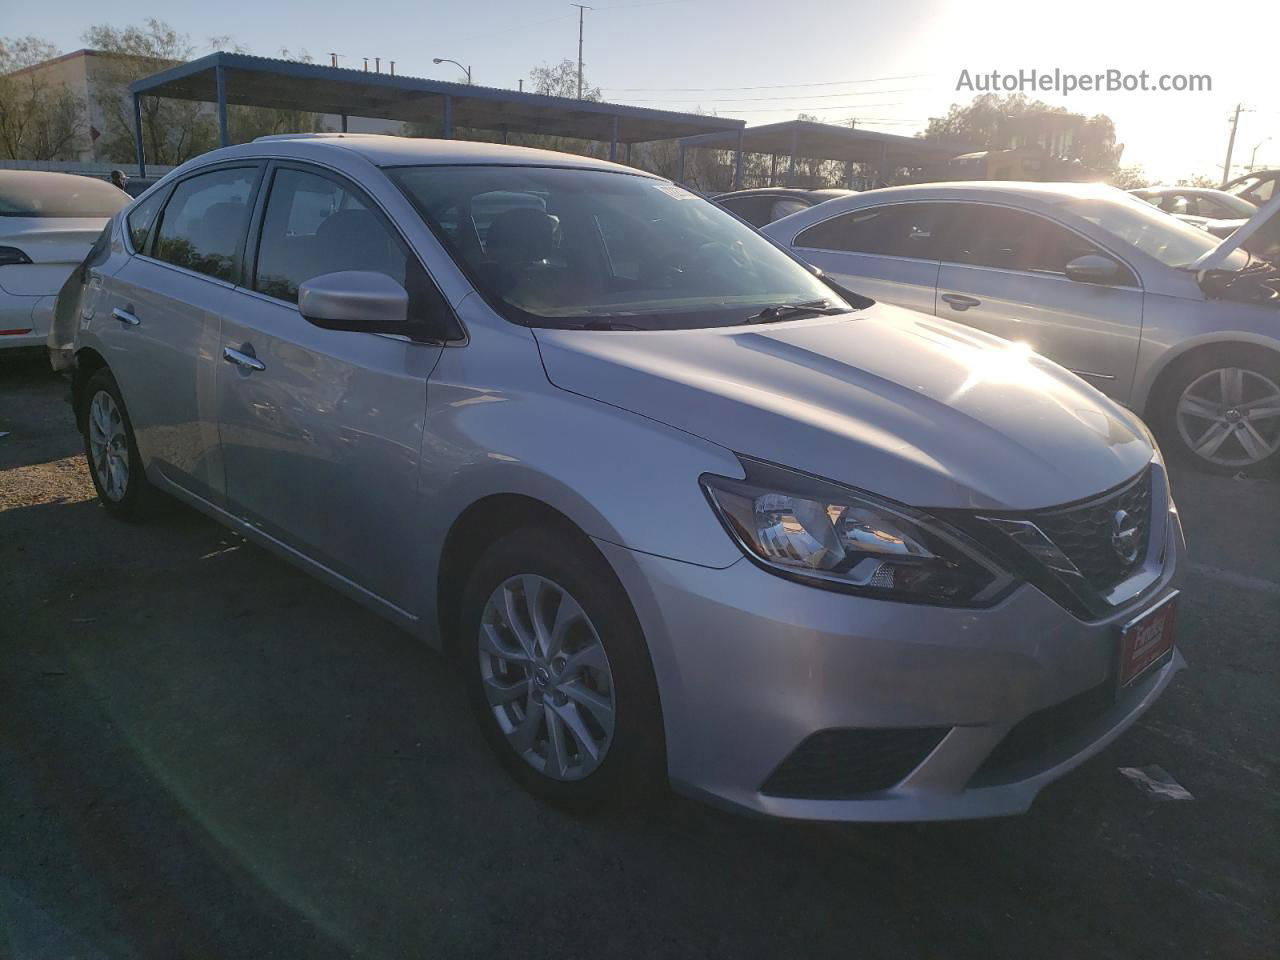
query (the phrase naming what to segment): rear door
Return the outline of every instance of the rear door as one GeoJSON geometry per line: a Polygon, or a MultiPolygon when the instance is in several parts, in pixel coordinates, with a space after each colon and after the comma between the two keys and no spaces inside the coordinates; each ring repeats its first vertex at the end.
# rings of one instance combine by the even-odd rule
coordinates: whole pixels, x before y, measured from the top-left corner
{"type": "Polygon", "coordinates": [[[415,580],[422,541],[415,507],[428,377],[443,348],[394,336],[323,329],[305,320],[297,310],[298,285],[315,276],[349,269],[385,272],[410,292],[410,318],[448,309],[404,239],[366,193],[338,174],[305,164],[273,163],[255,221],[256,255],[249,256],[244,286],[233,292],[215,354],[219,364],[217,405],[226,475],[228,509],[270,537],[360,589],[412,615],[422,585],[415,580]]]}
{"type": "Polygon", "coordinates": [[[937,314],[1032,347],[1035,351],[1072,370],[1115,399],[1128,401],[1142,328],[1143,293],[1136,275],[1118,256],[1063,225],[1035,213],[1002,205],[956,202],[939,253],[942,260],[938,281],[937,314]],[[1111,286],[1068,280],[1064,268],[1072,259],[1089,254],[1106,256],[1123,264],[1122,277],[1111,286]]]}
{"type": "Polygon", "coordinates": [[[241,163],[202,169],[135,208],[127,219],[127,240],[136,252],[114,276],[90,277],[103,285],[95,304],[95,322],[102,331],[106,359],[120,385],[144,460],[168,481],[219,504],[224,482],[216,424],[215,385],[221,316],[229,306],[240,267],[250,214],[261,172],[261,164],[241,163]],[[151,205],[164,206],[152,220],[151,205]]]}
{"type": "Polygon", "coordinates": [[[946,204],[920,201],[878,205],[840,214],[809,227],[798,234],[793,243],[796,253],[851,290],[874,299],[933,314],[939,265],[936,255],[938,231],[946,210],[946,204]]]}

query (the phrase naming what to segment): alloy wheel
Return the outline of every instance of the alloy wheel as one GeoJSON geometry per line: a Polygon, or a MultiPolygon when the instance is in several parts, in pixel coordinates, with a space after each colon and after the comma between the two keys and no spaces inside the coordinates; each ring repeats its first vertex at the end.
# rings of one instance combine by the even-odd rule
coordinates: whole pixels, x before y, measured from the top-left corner
{"type": "Polygon", "coordinates": [[[526,763],[549,778],[562,781],[579,780],[591,774],[604,761],[613,738],[615,723],[614,683],[606,652],[597,630],[579,603],[559,585],[539,575],[525,574],[509,578],[493,591],[484,608],[480,625],[479,650],[482,684],[487,701],[508,743],[526,763]]]}
{"type": "Polygon", "coordinates": [[[122,413],[109,392],[99,389],[90,403],[88,420],[89,440],[93,470],[104,495],[114,502],[120,502],[128,491],[129,475],[129,451],[122,413]]]}
{"type": "Polygon", "coordinates": [[[1200,457],[1219,466],[1245,468],[1261,462],[1280,450],[1280,387],[1268,377],[1253,370],[1236,367],[1227,367],[1210,371],[1193,380],[1182,392],[1176,408],[1176,420],[1179,433],[1187,448],[1200,457]]]}

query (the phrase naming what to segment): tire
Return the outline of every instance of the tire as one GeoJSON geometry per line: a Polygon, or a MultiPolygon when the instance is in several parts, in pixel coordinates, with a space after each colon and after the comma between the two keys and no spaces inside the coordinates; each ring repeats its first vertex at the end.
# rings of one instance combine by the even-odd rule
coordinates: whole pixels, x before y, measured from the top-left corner
{"type": "Polygon", "coordinates": [[[473,569],[463,595],[454,652],[485,737],[508,772],[534,796],[579,814],[646,801],[666,782],[664,738],[656,681],[640,625],[623,589],[602,557],[582,534],[550,525],[519,529],[489,547],[473,569]],[[530,595],[551,640],[549,653],[540,645],[528,614],[530,595]],[[552,727],[559,727],[560,751],[552,727]]]}
{"type": "Polygon", "coordinates": [[[1244,472],[1255,475],[1275,473],[1280,466],[1280,359],[1267,351],[1242,345],[1228,345],[1195,355],[1172,372],[1158,395],[1152,421],[1165,453],[1209,473],[1232,475],[1244,472]]]}
{"type": "Polygon", "coordinates": [[[81,415],[85,453],[90,475],[100,501],[111,516],[123,520],[136,521],[144,516],[154,498],[154,490],[147,480],[129,416],[117,383],[109,369],[103,367],[92,374],[84,386],[81,415]],[[110,451],[109,456],[102,457],[103,450],[110,451]]]}

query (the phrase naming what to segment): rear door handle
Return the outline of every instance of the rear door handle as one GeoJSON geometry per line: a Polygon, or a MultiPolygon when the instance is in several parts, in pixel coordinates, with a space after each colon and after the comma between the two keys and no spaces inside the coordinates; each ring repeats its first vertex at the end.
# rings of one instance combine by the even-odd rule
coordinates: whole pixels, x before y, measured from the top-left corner
{"type": "Polygon", "coordinates": [[[223,356],[225,360],[250,371],[265,371],[265,365],[255,357],[230,347],[224,347],[223,356]]]}
{"type": "Polygon", "coordinates": [[[137,326],[141,324],[141,320],[129,310],[120,308],[113,308],[112,313],[113,318],[129,326],[137,326]]]}
{"type": "Polygon", "coordinates": [[[945,301],[954,309],[958,311],[963,311],[973,307],[981,306],[981,300],[971,297],[963,295],[951,293],[941,294],[941,299],[945,301]]]}

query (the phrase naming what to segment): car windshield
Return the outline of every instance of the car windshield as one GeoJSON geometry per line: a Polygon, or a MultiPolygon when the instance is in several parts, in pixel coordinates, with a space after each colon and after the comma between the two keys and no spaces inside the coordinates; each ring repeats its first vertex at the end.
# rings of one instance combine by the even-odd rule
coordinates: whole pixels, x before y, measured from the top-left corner
{"type": "Polygon", "coordinates": [[[131,197],[111,184],[90,177],[34,172],[16,172],[0,176],[0,216],[40,218],[108,218],[131,202],[131,197]]]}
{"type": "MultiPolygon", "coordinates": [[[[1221,243],[1221,239],[1197,227],[1190,225],[1134,196],[1117,192],[1117,196],[1101,197],[1064,197],[1061,202],[1061,207],[1089,221],[1128,244],[1168,266],[1178,268],[1189,266],[1221,243]]],[[[1237,251],[1228,258],[1226,269],[1240,269],[1247,265],[1248,255],[1237,251]]]]}
{"type": "Polygon", "coordinates": [[[672,183],[630,174],[576,169],[502,166],[402,167],[388,171],[483,294],[512,321],[534,326],[661,330],[734,325],[749,321],[780,320],[802,315],[802,311],[766,309],[790,304],[832,313],[851,309],[831,288],[773,244],[712,203],[672,183]]]}

